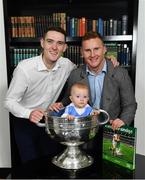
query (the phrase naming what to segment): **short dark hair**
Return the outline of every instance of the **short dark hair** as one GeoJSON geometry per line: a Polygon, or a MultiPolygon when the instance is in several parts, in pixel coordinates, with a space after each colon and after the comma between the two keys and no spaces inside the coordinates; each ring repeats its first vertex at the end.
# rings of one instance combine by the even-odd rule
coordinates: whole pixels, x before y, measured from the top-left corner
{"type": "Polygon", "coordinates": [[[54,31],[62,33],[65,37],[66,39],[66,31],[62,28],[58,26],[50,26],[50,28],[49,26],[43,36],[44,40],[45,38],[45,37],[47,33],[47,32],[52,31],[54,31]]]}
{"type": "Polygon", "coordinates": [[[85,34],[82,38],[82,42],[88,40],[96,38],[99,38],[102,42],[104,44],[103,38],[100,34],[100,33],[93,31],[88,31],[90,32],[86,32],[85,34]]]}

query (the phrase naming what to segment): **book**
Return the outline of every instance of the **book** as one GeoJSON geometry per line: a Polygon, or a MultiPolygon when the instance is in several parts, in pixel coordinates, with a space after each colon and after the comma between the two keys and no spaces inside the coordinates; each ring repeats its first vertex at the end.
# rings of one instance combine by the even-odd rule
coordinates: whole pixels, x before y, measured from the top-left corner
{"type": "Polygon", "coordinates": [[[98,30],[97,28],[98,32],[102,35],[100,36],[103,36],[103,20],[100,16],[98,19],[98,30]]]}
{"type": "Polygon", "coordinates": [[[122,35],[127,35],[128,33],[128,15],[123,15],[122,18],[122,35]]]}
{"type": "Polygon", "coordinates": [[[115,19],[113,19],[113,28],[112,32],[113,30],[113,35],[117,35],[117,20],[115,19]]]}
{"type": "Polygon", "coordinates": [[[136,134],[137,130],[135,127],[131,127],[126,125],[121,127],[114,131],[113,131],[111,126],[107,124],[107,125],[104,126],[103,133],[103,159],[110,161],[113,163],[128,169],[133,170],[135,169],[135,162],[136,144],[136,134]]]}
{"type": "Polygon", "coordinates": [[[114,56],[117,60],[118,55],[117,48],[117,43],[115,42],[111,42],[109,43],[105,43],[105,45],[107,49],[106,56],[114,56]]]}

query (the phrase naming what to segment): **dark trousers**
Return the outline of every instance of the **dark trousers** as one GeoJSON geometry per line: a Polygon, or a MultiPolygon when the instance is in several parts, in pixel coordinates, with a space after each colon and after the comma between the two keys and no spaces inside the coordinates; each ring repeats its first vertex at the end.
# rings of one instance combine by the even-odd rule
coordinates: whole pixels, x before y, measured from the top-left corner
{"type": "MultiPolygon", "coordinates": [[[[48,134],[46,133],[45,128],[41,127],[39,127],[33,123],[28,120],[30,119],[15,118],[17,117],[12,116],[11,121],[12,119],[11,128],[13,128],[14,135],[19,154],[22,162],[23,163],[30,160],[40,158],[44,156],[52,156],[57,154],[63,151],[64,148],[65,147],[54,140],[50,138],[48,134]]],[[[13,149],[13,144],[12,147],[13,149]]]]}

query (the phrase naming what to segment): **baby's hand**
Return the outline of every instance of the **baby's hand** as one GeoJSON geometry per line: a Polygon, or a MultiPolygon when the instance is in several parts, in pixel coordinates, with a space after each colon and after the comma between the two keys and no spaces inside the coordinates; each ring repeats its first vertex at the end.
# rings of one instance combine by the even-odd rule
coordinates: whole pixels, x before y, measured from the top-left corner
{"type": "Polygon", "coordinates": [[[67,115],[66,119],[67,118],[69,120],[74,120],[75,118],[75,116],[71,115],[67,115]]]}

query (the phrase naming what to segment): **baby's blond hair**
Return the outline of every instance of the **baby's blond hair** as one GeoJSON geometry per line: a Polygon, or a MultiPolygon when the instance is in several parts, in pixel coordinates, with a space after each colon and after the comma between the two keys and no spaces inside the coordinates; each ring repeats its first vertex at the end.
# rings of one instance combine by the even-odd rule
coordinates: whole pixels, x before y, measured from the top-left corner
{"type": "Polygon", "coordinates": [[[72,91],[74,90],[74,88],[84,89],[89,90],[88,86],[86,84],[82,83],[76,83],[71,86],[71,91],[70,92],[72,95],[72,91]]]}

